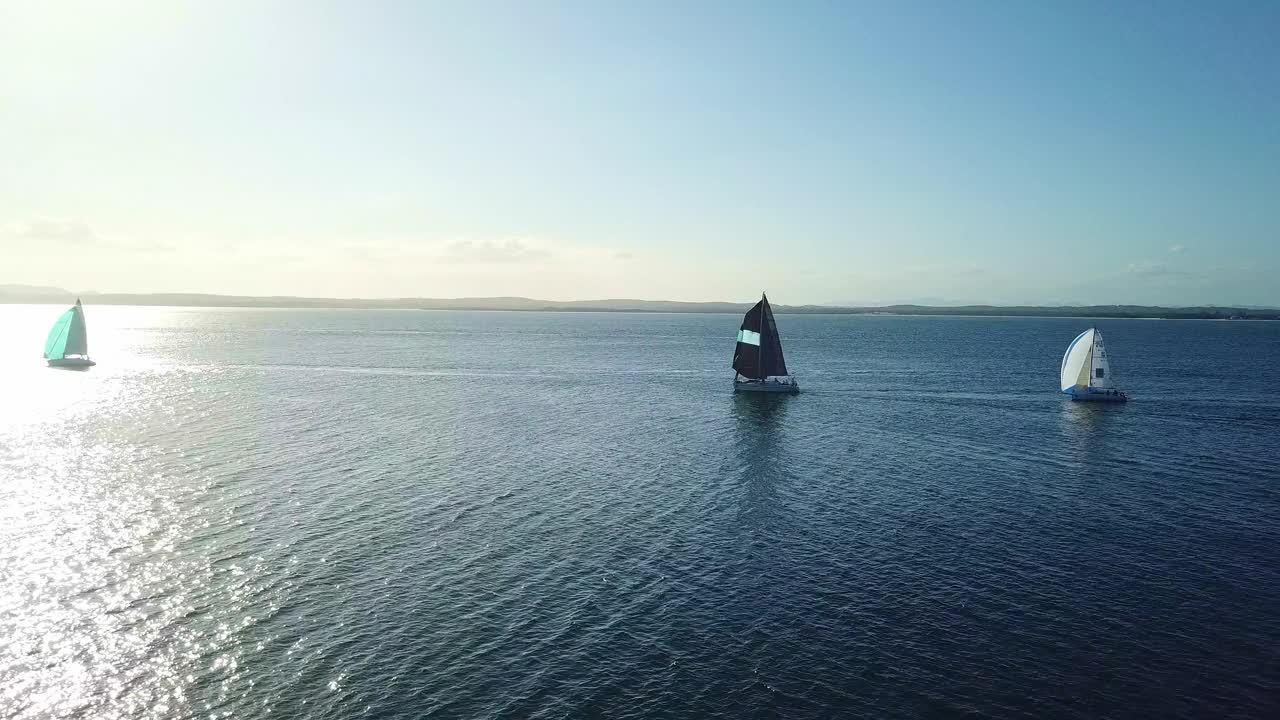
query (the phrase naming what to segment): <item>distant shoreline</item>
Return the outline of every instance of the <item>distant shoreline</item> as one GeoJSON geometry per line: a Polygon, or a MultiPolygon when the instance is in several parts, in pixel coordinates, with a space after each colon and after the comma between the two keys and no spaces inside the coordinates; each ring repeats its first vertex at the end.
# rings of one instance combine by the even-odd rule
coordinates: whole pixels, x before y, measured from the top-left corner
{"type": "MultiPolygon", "coordinates": [[[[550,301],[516,297],[462,298],[456,299],[403,298],[371,299],[313,298],[285,296],[238,296],[195,294],[107,294],[85,293],[78,296],[88,305],[166,306],[222,308],[455,310],[462,311],[583,312],[711,314],[745,312],[753,303],[659,301],[624,299],[576,301],[550,301]]],[[[1168,307],[1128,305],[1060,306],[1005,306],[983,305],[949,306],[908,305],[866,306],[776,305],[772,309],[779,314],[997,317],[1232,320],[1280,320],[1280,309],[1231,306],[1168,307]]],[[[31,292],[24,288],[0,286],[0,304],[56,304],[73,302],[78,295],[52,288],[31,292]]]]}

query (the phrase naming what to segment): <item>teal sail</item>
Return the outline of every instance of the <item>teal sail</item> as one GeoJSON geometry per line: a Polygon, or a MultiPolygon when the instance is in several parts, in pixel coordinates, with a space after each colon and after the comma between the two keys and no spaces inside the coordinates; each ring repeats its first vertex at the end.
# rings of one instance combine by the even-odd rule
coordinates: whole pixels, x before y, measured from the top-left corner
{"type": "Polygon", "coordinates": [[[72,321],[76,314],[74,309],[65,312],[54,325],[48,336],[44,353],[45,359],[62,359],[65,355],[65,350],[72,321]]]}
{"type": "Polygon", "coordinates": [[[44,358],[52,360],[59,360],[69,356],[87,356],[87,331],[81,305],[78,300],[76,305],[67,311],[55,322],[48,335],[44,352],[44,358]]]}

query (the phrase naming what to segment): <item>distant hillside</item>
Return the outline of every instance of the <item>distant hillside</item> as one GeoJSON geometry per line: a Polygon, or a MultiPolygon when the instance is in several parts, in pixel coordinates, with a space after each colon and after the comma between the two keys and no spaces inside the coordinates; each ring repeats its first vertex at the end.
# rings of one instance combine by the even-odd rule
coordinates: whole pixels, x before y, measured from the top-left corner
{"type": "Polygon", "coordinates": [[[854,312],[872,312],[902,315],[925,315],[1061,317],[1111,318],[1211,319],[1255,319],[1280,320],[1280,310],[1221,306],[1172,307],[1124,305],[1064,306],[1001,306],[979,305],[944,307],[913,305],[895,305],[879,308],[849,308],[854,312]]]}
{"type": "Polygon", "coordinates": [[[70,292],[60,288],[44,286],[38,286],[15,284],[0,284],[0,302],[30,302],[59,301],[73,297],[70,292]]]}
{"type": "MultiPolygon", "coordinates": [[[[626,299],[610,299],[579,301],[553,301],[514,297],[459,298],[455,299],[403,298],[375,299],[311,298],[288,296],[237,296],[202,294],[154,294],[76,293],[56,288],[0,284],[0,303],[31,303],[72,302],[78,296],[87,304],[114,305],[221,307],[469,310],[615,312],[728,313],[743,313],[753,303],[659,301],[626,299]]],[[[1216,306],[1172,308],[1151,306],[1115,305],[1056,307],[971,305],[957,306],[902,305],[845,307],[809,305],[791,306],[774,304],[773,309],[780,314],[865,314],[1121,318],[1214,319],[1253,319],[1280,320],[1280,309],[1216,306]]]]}

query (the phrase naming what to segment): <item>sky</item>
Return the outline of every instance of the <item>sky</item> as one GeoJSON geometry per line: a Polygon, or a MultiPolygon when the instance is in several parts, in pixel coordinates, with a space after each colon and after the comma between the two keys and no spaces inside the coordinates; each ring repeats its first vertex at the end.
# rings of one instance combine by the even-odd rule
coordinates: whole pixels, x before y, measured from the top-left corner
{"type": "Polygon", "coordinates": [[[777,303],[1280,304],[1280,3],[1184,2],[963,3],[359,2],[0,2],[0,281],[85,291],[380,297],[526,296],[547,299],[749,300],[765,289],[777,303]]]}

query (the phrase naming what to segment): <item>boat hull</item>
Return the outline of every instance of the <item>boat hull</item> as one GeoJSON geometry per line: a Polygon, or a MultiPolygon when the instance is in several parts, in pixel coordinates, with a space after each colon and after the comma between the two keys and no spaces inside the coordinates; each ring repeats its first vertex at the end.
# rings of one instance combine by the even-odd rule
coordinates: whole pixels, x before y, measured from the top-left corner
{"type": "Polygon", "coordinates": [[[1104,391],[1088,391],[1084,392],[1068,393],[1072,401],[1079,402],[1123,403],[1127,401],[1127,397],[1123,392],[1117,391],[1108,392],[1104,391]]]}
{"type": "Polygon", "coordinates": [[[751,381],[734,381],[734,392],[773,393],[777,393],[794,394],[800,391],[799,385],[793,380],[789,382],[785,382],[769,380],[770,381],[749,380],[751,381]]]}
{"type": "Polygon", "coordinates": [[[63,358],[59,359],[48,359],[48,367],[60,368],[83,369],[96,365],[95,362],[87,358],[63,358]]]}

